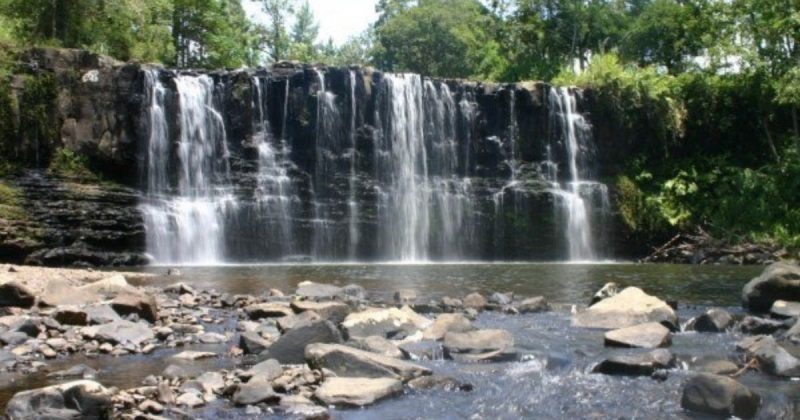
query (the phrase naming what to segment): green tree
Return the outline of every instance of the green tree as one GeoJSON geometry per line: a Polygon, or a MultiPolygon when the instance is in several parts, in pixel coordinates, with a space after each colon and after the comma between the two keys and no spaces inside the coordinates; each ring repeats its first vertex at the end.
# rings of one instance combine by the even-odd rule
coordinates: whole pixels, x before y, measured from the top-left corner
{"type": "Polygon", "coordinates": [[[264,42],[268,59],[272,62],[276,62],[287,59],[291,46],[291,40],[287,28],[286,23],[290,14],[293,13],[293,0],[262,0],[262,9],[267,16],[268,22],[264,31],[264,42]]]}
{"type": "Polygon", "coordinates": [[[375,27],[375,47],[373,52],[376,64],[385,70],[417,72],[426,75],[445,77],[470,77],[489,78],[500,60],[497,53],[500,49],[493,36],[494,18],[478,0],[420,0],[415,6],[409,7],[406,1],[386,1],[379,4],[379,11],[384,10],[375,27]]]}
{"type": "Polygon", "coordinates": [[[308,1],[305,1],[298,10],[294,16],[295,20],[290,33],[291,44],[289,56],[290,59],[305,62],[311,62],[319,58],[318,47],[316,44],[319,33],[319,25],[316,20],[308,1]]]}

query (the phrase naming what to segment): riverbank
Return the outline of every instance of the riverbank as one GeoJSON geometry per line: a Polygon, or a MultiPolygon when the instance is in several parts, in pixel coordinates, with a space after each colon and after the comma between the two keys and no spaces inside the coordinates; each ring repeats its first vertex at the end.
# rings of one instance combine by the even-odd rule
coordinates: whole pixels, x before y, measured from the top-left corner
{"type": "MultiPolygon", "coordinates": [[[[758,354],[736,351],[737,343],[757,332],[771,334],[777,343],[770,347],[791,362],[797,355],[791,333],[794,320],[755,316],[728,306],[729,322],[717,325],[722,333],[705,332],[705,319],[720,312],[680,300],[675,311],[663,300],[625,286],[624,273],[618,295],[607,293],[603,304],[587,308],[590,300],[569,295],[563,298],[542,286],[544,297],[507,292],[499,282],[477,287],[459,271],[424,272],[429,288],[396,275],[412,273],[420,267],[398,267],[393,275],[395,288],[382,283],[336,284],[369,268],[354,266],[341,275],[329,267],[315,275],[313,271],[288,271],[285,283],[272,280],[267,269],[245,279],[239,270],[222,278],[221,271],[186,268],[167,277],[165,268],[149,275],[4,266],[2,296],[18,297],[17,306],[5,305],[0,337],[20,340],[1,349],[7,387],[0,391],[2,401],[12,399],[10,415],[31,414],[25,402],[42,393],[78,395],[97,409],[121,417],[156,415],[230,418],[272,414],[290,417],[376,417],[402,413],[440,417],[535,415],[543,416],[634,415],[653,403],[663,407],[664,417],[684,416],[686,390],[699,372],[736,373],[735,380],[759,396],[757,418],[793,418],[798,405],[792,382],[777,375],[746,368],[758,354]],[[624,311],[609,317],[636,325],[603,325],[607,328],[635,326],[647,320],[668,324],[672,329],[655,329],[662,339],[638,349],[610,346],[607,331],[585,323],[604,318],[601,310],[624,311]],[[46,290],[52,281],[74,281],[70,302],[52,304],[32,290],[46,290]],[[645,301],[650,309],[636,312],[645,301]],[[60,383],[62,388],[40,389],[60,383]],[[642,402],[631,407],[630,398],[642,402]],[[369,408],[352,411],[353,405],[369,408]],[[220,288],[211,287],[215,278],[220,288]]],[[[485,275],[498,268],[468,267],[485,275]]],[[[637,341],[652,334],[639,332],[637,341]]],[[[739,389],[715,376],[717,382],[739,389]]]]}

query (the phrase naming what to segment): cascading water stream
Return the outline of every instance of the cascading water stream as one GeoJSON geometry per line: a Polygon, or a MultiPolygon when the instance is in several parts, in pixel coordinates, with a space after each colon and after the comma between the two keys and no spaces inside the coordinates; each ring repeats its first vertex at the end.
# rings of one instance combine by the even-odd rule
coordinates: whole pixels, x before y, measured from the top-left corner
{"type": "Polygon", "coordinates": [[[142,206],[148,241],[148,251],[157,263],[214,264],[223,262],[224,220],[227,209],[235,206],[236,202],[227,186],[229,180],[228,153],[223,120],[214,103],[214,82],[209,76],[176,76],[175,82],[179,105],[178,126],[179,133],[175,161],[177,165],[177,187],[174,187],[166,175],[170,163],[171,149],[169,130],[165,116],[165,91],[156,71],[146,73],[145,81],[150,98],[150,134],[148,146],[148,196],[142,206]]]}
{"type": "Polygon", "coordinates": [[[348,199],[349,221],[348,219],[349,251],[348,256],[351,261],[356,260],[359,240],[359,230],[358,223],[360,211],[357,194],[358,183],[357,172],[357,146],[356,129],[357,109],[356,86],[356,72],[350,69],[349,74],[350,114],[349,136],[350,140],[350,175],[348,181],[348,186],[349,192],[348,199]]]}

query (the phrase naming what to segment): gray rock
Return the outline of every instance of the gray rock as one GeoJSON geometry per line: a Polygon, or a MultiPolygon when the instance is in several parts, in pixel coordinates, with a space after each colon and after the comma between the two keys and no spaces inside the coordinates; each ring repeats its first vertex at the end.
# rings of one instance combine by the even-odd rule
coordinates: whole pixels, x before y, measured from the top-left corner
{"type": "Polygon", "coordinates": [[[299,327],[303,327],[308,326],[315,322],[323,320],[316,312],[310,311],[306,311],[298,314],[294,314],[277,319],[277,326],[280,331],[283,332],[299,327]]]}
{"type": "Polygon", "coordinates": [[[67,379],[77,378],[86,379],[90,379],[95,377],[97,373],[97,370],[83,364],[79,364],[68,369],[59,371],[53,372],[47,375],[48,378],[67,379]]]}
{"type": "Polygon", "coordinates": [[[423,316],[416,313],[408,307],[403,307],[402,309],[392,308],[381,309],[371,308],[361,312],[353,313],[349,314],[342,323],[342,327],[350,338],[365,338],[371,336],[381,336],[387,338],[391,338],[401,333],[410,335],[425,329],[431,325],[431,321],[423,316]]]}
{"type": "Polygon", "coordinates": [[[513,293],[503,293],[495,292],[489,297],[488,301],[493,304],[497,305],[502,306],[510,305],[513,299],[513,293]]]}
{"type": "Polygon", "coordinates": [[[753,418],[757,413],[760,403],[760,397],[745,386],[730,378],[722,376],[709,374],[700,374],[688,380],[683,389],[681,404],[684,409],[720,416],[728,417],[733,416],[744,419],[753,418]]]}
{"type": "Polygon", "coordinates": [[[144,294],[122,293],[117,296],[111,303],[111,308],[120,315],[124,317],[132,314],[136,314],[140,318],[152,323],[158,321],[158,307],[155,298],[152,296],[144,294]]]}
{"type": "Polygon", "coordinates": [[[232,401],[239,406],[251,405],[269,402],[277,402],[280,400],[280,396],[275,393],[269,382],[255,381],[251,381],[240,385],[232,397],[232,401]]]}
{"type": "Polygon", "coordinates": [[[770,312],[773,316],[781,318],[800,318],[800,302],[787,301],[781,300],[776,300],[771,307],[770,312]]]}
{"type": "Polygon", "coordinates": [[[199,368],[191,366],[183,365],[170,365],[166,368],[165,368],[161,375],[166,378],[175,379],[182,379],[193,378],[199,375],[199,368]]]}
{"type": "Polygon", "coordinates": [[[711,332],[715,333],[720,332],[724,332],[733,325],[733,318],[726,310],[718,308],[711,308],[703,314],[695,318],[691,325],[693,330],[700,332],[711,332]]]}
{"type": "Polygon", "coordinates": [[[247,306],[244,310],[250,320],[258,320],[266,318],[275,318],[293,315],[294,313],[288,304],[282,303],[264,303],[247,306]]]}
{"type": "Polygon", "coordinates": [[[428,375],[432,373],[429,369],[415,364],[342,345],[330,344],[311,344],[305,350],[305,357],[310,367],[320,369],[327,369],[342,377],[393,378],[398,378],[406,381],[419,376],[428,375]]]}
{"type": "Polygon", "coordinates": [[[131,344],[137,346],[144,342],[154,338],[154,334],[150,327],[145,324],[122,320],[111,323],[98,326],[86,327],[82,329],[83,334],[94,338],[101,342],[125,345],[131,344]]]}
{"type": "Polygon", "coordinates": [[[29,339],[28,335],[22,332],[16,331],[8,331],[0,334],[0,344],[7,345],[19,345],[25,343],[29,339]]]}
{"type": "Polygon", "coordinates": [[[183,352],[176,354],[172,356],[173,359],[182,360],[196,361],[197,360],[209,358],[213,358],[218,357],[216,353],[209,352],[191,351],[183,351],[183,352]]]}
{"type": "Polygon", "coordinates": [[[245,354],[258,354],[264,351],[271,346],[273,342],[264,338],[256,332],[252,331],[250,332],[245,332],[240,335],[239,346],[245,354]]]}
{"type": "Polygon", "coordinates": [[[331,299],[343,295],[343,289],[337,286],[317,283],[309,281],[305,281],[298,284],[298,287],[296,291],[296,295],[312,299],[331,299]]]}
{"type": "Polygon", "coordinates": [[[284,364],[301,364],[305,362],[304,351],[309,344],[318,343],[342,343],[342,338],[340,332],[330,321],[319,321],[310,325],[293,329],[284,334],[265,351],[260,354],[266,358],[273,358],[284,364]]]}
{"type": "Polygon", "coordinates": [[[198,339],[201,343],[206,344],[217,344],[227,342],[227,337],[222,334],[211,332],[207,332],[198,335],[198,339]]]}
{"type": "Polygon", "coordinates": [[[675,358],[669,350],[661,349],[657,349],[646,353],[639,353],[613,356],[603,361],[594,367],[593,372],[611,375],[642,376],[647,376],[651,375],[658,370],[671,368],[675,366],[675,358]]]}
{"type": "Polygon", "coordinates": [[[162,289],[164,293],[169,293],[179,295],[187,294],[194,295],[196,294],[196,291],[190,286],[182,282],[180,282],[167,286],[162,289]]]}
{"type": "Polygon", "coordinates": [[[46,418],[110,418],[112,409],[111,393],[99,383],[87,380],[81,380],[73,382],[20,392],[16,393],[6,405],[6,415],[10,420],[21,419],[46,418]]]}
{"type": "Polygon", "coordinates": [[[633,347],[644,348],[655,348],[668,346],[671,342],[671,334],[669,329],[658,323],[646,323],[610,331],[606,332],[604,336],[605,344],[609,346],[633,347]]]}
{"type": "Polygon", "coordinates": [[[103,304],[95,305],[86,308],[86,311],[89,325],[98,325],[115,322],[121,320],[120,316],[109,305],[103,304]]]}
{"type": "Polygon", "coordinates": [[[350,307],[346,304],[339,302],[328,301],[324,302],[306,301],[294,301],[290,304],[293,310],[298,313],[302,313],[308,311],[312,311],[319,315],[322,319],[331,321],[335,324],[341,323],[351,311],[350,307]]]}
{"type": "Polygon", "coordinates": [[[747,356],[757,360],[762,371],[773,375],[787,377],[800,377],[800,359],[795,357],[779,344],[770,336],[762,336],[760,337],[754,337],[748,340],[743,340],[737,344],[737,347],[744,350],[747,356]]]}
{"type": "Polygon", "coordinates": [[[434,321],[423,333],[423,338],[430,340],[442,340],[447,332],[467,332],[475,329],[470,320],[461,314],[440,314],[434,321]]]}
{"type": "Polygon", "coordinates": [[[217,393],[221,392],[225,386],[225,382],[224,378],[222,374],[218,372],[206,372],[196,378],[195,381],[200,384],[201,384],[206,393],[211,393],[209,392],[217,393]]]}
{"type": "Polygon", "coordinates": [[[473,309],[477,311],[481,311],[486,308],[488,303],[485,297],[479,293],[471,293],[464,297],[462,301],[463,306],[469,309],[473,309]]]}
{"type": "Polygon", "coordinates": [[[516,307],[517,311],[522,314],[544,312],[549,310],[549,305],[545,298],[541,296],[528,298],[517,304],[516,307]]]}
{"type": "Polygon", "coordinates": [[[187,392],[182,394],[176,398],[176,405],[183,406],[191,408],[199,407],[205,405],[204,399],[195,392],[187,392]]]}
{"type": "Polygon", "coordinates": [[[443,345],[445,356],[454,359],[462,361],[498,361],[512,359],[516,357],[516,353],[514,349],[514,338],[508,331],[502,330],[477,330],[462,333],[452,332],[445,333],[443,345]]]}
{"type": "Polygon", "coordinates": [[[600,301],[583,311],[577,313],[572,316],[572,325],[576,327],[614,329],[622,328],[649,322],[656,322],[669,325],[675,328],[678,324],[678,319],[673,309],[665,302],[655,297],[648,295],[640,289],[635,287],[628,287],[616,295],[600,301]]]}
{"type": "Polygon", "coordinates": [[[0,284],[0,307],[11,307],[30,308],[36,302],[35,294],[27,287],[15,281],[10,281],[5,283],[0,284]]]}
{"type": "Polygon", "coordinates": [[[350,284],[341,289],[341,295],[345,300],[353,302],[358,302],[367,300],[368,294],[365,289],[361,286],[353,284],[350,284]]]}
{"type": "Polygon", "coordinates": [[[315,392],[314,397],[328,405],[366,406],[384,398],[397,394],[402,393],[402,384],[399,380],[390,378],[327,378],[315,392]]]}
{"type": "Polygon", "coordinates": [[[780,330],[790,328],[785,322],[753,316],[747,316],[740,322],[739,327],[742,332],[749,334],[772,334],[780,330]]]}
{"type": "Polygon", "coordinates": [[[769,265],[759,276],[753,279],[744,286],[742,294],[743,305],[747,308],[754,311],[764,312],[769,311],[776,300],[796,301],[800,301],[800,269],[797,265],[781,262],[769,265]]]}
{"type": "Polygon", "coordinates": [[[359,342],[362,349],[368,351],[390,357],[399,359],[404,357],[403,353],[395,343],[380,336],[371,336],[365,338],[359,342]]]}
{"type": "Polygon", "coordinates": [[[416,378],[408,382],[409,389],[419,390],[458,391],[471,392],[474,388],[472,384],[464,383],[456,379],[449,377],[433,375],[416,378]]]}
{"type": "Polygon", "coordinates": [[[269,382],[279,377],[283,373],[283,369],[280,363],[274,359],[269,359],[252,366],[252,367],[238,376],[245,380],[249,380],[256,377],[263,382],[269,382]]]}
{"type": "Polygon", "coordinates": [[[615,296],[619,293],[619,287],[615,282],[610,282],[605,284],[602,288],[595,293],[590,303],[590,306],[605,299],[615,296]]]}
{"type": "Polygon", "coordinates": [[[739,371],[739,367],[734,363],[728,360],[714,359],[709,360],[704,360],[698,363],[696,369],[701,372],[719,375],[731,375],[739,371]]]}

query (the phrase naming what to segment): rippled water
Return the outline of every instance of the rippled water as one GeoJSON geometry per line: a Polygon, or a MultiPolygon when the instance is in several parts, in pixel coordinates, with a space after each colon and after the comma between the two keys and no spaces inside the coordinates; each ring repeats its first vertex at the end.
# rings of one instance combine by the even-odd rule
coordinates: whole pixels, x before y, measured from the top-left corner
{"type": "MultiPolygon", "coordinates": [[[[671,371],[667,380],[662,382],[646,378],[616,377],[589,373],[594,364],[613,354],[642,351],[631,349],[612,349],[604,347],[601,331],[570,328],[570,313],[564,310],[540,314],[513,316],[496,313],[482,313],[476,322],[479,327],[508,329],[514,336],[523,361],[488,364],[463,364],[445,360],[419,361],[439,374],[449,375],[475,386],[473,393],[406,390],[405,395],[390,399],[364,409],[333,410],[334,418],[373,419],[442,418],[446,419],[589,418],[704,418],[680,409],[681,387],[690,372],[686,369],[695,359],[705,356],[737,358],[734,345],[741,337],[738,333],[722,334],[675,333],[670,349],[679,359],[681,368],[671,371]]],[[[761,268],[613,264],[591,265],[543,264],[455,264],[451,265],[372,265],[183,267],[181,280],[200,288],[211,288],[230,293],[262,293],[272,287],[291,292],[297,283],[306,280],[343,285],[356,282],[378,297],[389,297],[396,288],[414,288],[420,296],[462,296],[470,292],[511,291],[525,296],[543,295],[553,302],[584,304],[599,287],[609,281],[642,287],[651,294],[680,301],[679,317],[684,321],[702,311],[709,305],[726,306],[737,312],[742,284],[760,272],[761,268]]],[[[747,373],[739,379],[761,395],[764,400],[759,419],[792,418],[800,415],[800,382],[775,379],[755,373],[747,373]]],[[[166,359],[175,350],[162,350],[151,356],[93,359],[90,364],[101,369],[98,379],[106,385],[137,386],[145,375],[159,373],[170,362],[166,359]]],[[[244,411],[221,400],[193,413],[204,418],[246,418],[244,411]]],[[[229,367],[233,362],[227,358],[208,362],[208,369],[229,367]]],[[[41,386],[43,379],[29,378],[22,384],[18,383],[14,388],[41,386]]],[[[147,281],[151,284],[167,284],[176,280],[158,277],[147,281]]],[[[165,268],[149,268],[145,271],[163,272],[165,268]]],[[[222,327],[233,328],[233,322],[222,327]]]]}

